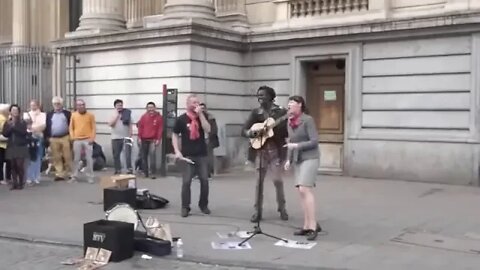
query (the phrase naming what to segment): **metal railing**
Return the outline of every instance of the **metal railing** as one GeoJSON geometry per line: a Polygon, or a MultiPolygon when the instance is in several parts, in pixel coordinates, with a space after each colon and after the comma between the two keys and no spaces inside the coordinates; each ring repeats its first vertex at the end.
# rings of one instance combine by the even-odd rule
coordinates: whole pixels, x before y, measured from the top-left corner
{"type": "Polygon", "coordinates": [[[67,67],[72,67],[73,57],[63,52],[47,48],[33,47],[26,48],[22,47],[0,49],[0,103],[17,104],[24,110],[28,110],[30,101],[33,99],[39,100],[45,111],[52,109],[51,100],[54,95],[59,95],[63,97],[68,108],[72,105],[68,97],[73,96],[73,86],[70,79],[73,75],[73,69],[67,67]]]}
{"type": "Polygon", "coordinates": [[[361,11],[368,10],[368,0],[290,0],[290,16],[293,17],[321,16],[328,15],[336,15],[361,11]]]}

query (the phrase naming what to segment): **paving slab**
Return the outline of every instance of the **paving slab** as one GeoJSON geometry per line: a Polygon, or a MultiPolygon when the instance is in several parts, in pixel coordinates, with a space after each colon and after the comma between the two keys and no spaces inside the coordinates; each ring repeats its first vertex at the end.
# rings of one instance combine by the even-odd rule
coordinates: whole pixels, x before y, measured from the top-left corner
{"type": "MultiPolygon", "coordinates": [[[[169,199],[171,203],[164,209],[140,211],[142,217],[154,216],[171,225],[174,236],[181,236],[185,244],[185,261],[190,261],[233,266],[279,269],[441,269],[477,269],[480,255],[449,251],[390,241],[405,232],[425,232],[453,238],[463,238],[467,235],[478,235],[480,231],[480,216],[477,209],[480,204],[480,189],[473,187],[381,180],[360,179],[330,176],[321,176],[315,191],[319,221],[325,231],[318,239],[316,246],[308,251],[274,246],[276,240],[260,235],[249,241],[252,250],[213,250],[210,242],[219,240],[217,232],[225,233],[238,230],[251,230],[254,224],[248,222],[252,213],[255,184],[255,175],[249,171],[215,177],[210,183],[210,207],[213,213],[209,216],[203,215],[196,206],[199,192],[199,183],[195,180],[192,185],[192,215],[187,218],[180,217],[180,198],[181,178],[173,176],[155,179],[138,179],[139,188],[147,188],[153,193],[169,199]]],[[[40,186],[30,187],[22,191],[8,191],[6,187],[0,187],[0,236],[40,240],[76,245],[82,245],[84,223],[103,218],[102,192],[97,184],[78,183],[72,184],[61,182],[44,181],[40,186]]],[[[281,221],[276,210],[273,184],[266,182],[265,193],[265,219],[261,224],[265,232],[284,238],[304,240],[291,234],[301,224],[303,219],[292,179],[285,179],[289,221],[281,221]]],[[[177,259],[172,256],[166,259],[177,259]]]]}

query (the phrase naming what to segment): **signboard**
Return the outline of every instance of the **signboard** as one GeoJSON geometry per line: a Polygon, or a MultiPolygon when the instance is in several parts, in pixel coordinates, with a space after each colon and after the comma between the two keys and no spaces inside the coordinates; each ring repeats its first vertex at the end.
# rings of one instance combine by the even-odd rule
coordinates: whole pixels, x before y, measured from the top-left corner
{"type": "Polygon", "coordinates": [[[325,90],[324,93],[324,101],[335,101],[337,100],[336,91],[337,90],[325,90]]]}

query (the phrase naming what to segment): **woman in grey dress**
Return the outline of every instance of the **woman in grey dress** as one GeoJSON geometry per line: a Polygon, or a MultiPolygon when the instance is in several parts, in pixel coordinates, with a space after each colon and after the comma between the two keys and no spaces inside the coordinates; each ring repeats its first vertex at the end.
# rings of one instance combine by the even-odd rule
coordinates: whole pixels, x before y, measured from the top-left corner
{"type": "Polygon", "coordinates": [[[321,229],[316,220],[315,213],[315,198],[312,190],[315,186],[319,163],[318,132],[313,118],[306,113],[305,100],[300,96],[293,96],[289,98],[288,107],[288,113],[289,117],[288,122],[288,142],[285,146],[288,148],[287,159],[285,166],[285,170],[289,170],[293,166],[295,178],[295,185],[298,190],[304,214],[304,221],[303,228],[295,232],[294,235],[306,236],[307,240],[311,241],[315,240],[321,229]]]}
{"type": "Polygon", "coordinates": [[[8,138],[7,142],[6,157],[11,163],[12,185],[10,190],[19,189],[23,189],[25,184],[25,160],[30,157],[28,146],[28,140],[27,123],[22,118],[20,108],[16,105],[10,105],[10,118],[5,124],[2,131],[4,137],[8,138]]]}

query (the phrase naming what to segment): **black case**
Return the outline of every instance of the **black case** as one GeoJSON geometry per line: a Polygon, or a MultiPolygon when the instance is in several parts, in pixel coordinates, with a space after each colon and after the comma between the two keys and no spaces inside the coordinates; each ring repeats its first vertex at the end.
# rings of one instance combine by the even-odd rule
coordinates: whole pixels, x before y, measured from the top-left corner
{"type": "Polygon", "coordinates": [[[147,237],[147,233],[139,232],[135,232],[134,245],[135,251],[138,251],[146,253],[157,256],[163,256],[170,255],[172,251],[171,242],[163,240],[158,240],[147,237]]]}
{"type": "Polygon", "coordinates": [[[136,189],[134,188],[123,188],[116,187],[112,188],[108,188],[104,189],[103,193],[104,199],[103,201],[104,205],[104,211],[106,211],[110,209],[119,203],[124,203],[128,204],[134,209],[136,209],[136,189]]]}
{"type": "Polygon", "coordinates": [[[130,223],[116,221],[99,220],[84,224],[84,254],[85,254],[87,247],[100,248],[106,249],[112,251],[110,261],[119,262],[132,257],[134,253],[134,225],[130,223]]]}

